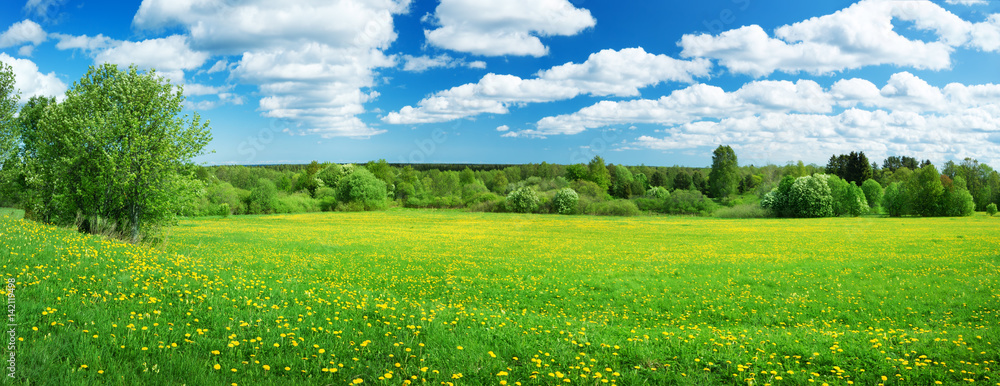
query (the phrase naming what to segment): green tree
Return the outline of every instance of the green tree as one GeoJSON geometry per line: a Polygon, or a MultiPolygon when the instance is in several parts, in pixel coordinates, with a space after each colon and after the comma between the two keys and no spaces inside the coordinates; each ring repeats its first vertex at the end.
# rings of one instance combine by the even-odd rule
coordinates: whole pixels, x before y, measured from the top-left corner
{"type": "Polygon", "coordinates": [[[568,165],[566,168],[565,178],[570,182],[583,179],[587,179],[587,176],[589,171],[586,165],[581,163],[577,164],[568,165]]]}
{"type": "Polygon", "coordinates": [[[903,185],[898,182],[894,182],[888,185],[883,193],[881,206],[889,216],[897,217],[908,214],[910,205],[908,201],[908,195],[903,185]]]}
{"type": "Polygon", "coordinates": [[[833,198],[829,187],[826,181],[828,175],[812,175],[814,176],[799,177],[791,187],[789,195],[789,203],[794,210],[793,212],[795,217],[830,217],[833,213],[833,198]]]}
{"type": "Polygon", "coordinates": [[[874,208],[881,203],[881,199],[883,194],[883,188],[879,183],[872,179],[868,179],[863,182],[861,187],[864,193],[867,202],[870,208],[874,208]]]}
{"type": "Polygon", "coordinates": [[[940,177],[941,175],[933,165],[926,165],[915,172],[908,183],[909,200],[913,213],[922,216],[936,216],[942,213],[942,208],[940,204],[944,193],[944,188],[940,177]]]}
{"type": "Polygon", "coordinates": [[[707,194],[709,187],[708,183],[703,174],[700,170],[695,170],[692,175],[692,185],[693,189],[698,191],[703,194],[707,194]]]}
{"type": "Polygon", "coordinates": [[[996,203],[991,203],[986,207],[986,211],[990,216],[994,216],[998,211],[996,203]]]}
{"type": "Polygon", "coordinates": [[[739,173],[737,157],[735,153],[731,147],[727,145],[720,145],[713,153],[713,157],[712,168],[708,179],[709,191],[709,195],[715,198],[724,198],[736,194],[740,178],[739,173]]]}
{"type": "Polygon", "coordinates": [[[501,172],[495,173],[492,182],[491,191],[498,194],[505,194],[507,190],[509,183],[505,173],[501,172]]]}
{"type": "Polygon", "coordinates": [[[682,170],[677,173],[674,178],[673,188],[676,190],[688,190],[692,188],[692,182],[691,175],[685,171],[682,170]]]}
{"type": "Polygon", "coordinates": [[[528,187],[522,187],[508,194],[506,201],[507,208],[511,211],[521,213],[529,213],[535,211],[538,207],[539,199],[534,190],[528,187]]]}
{"type": "Polygon", "coordinates": [[[608,190],[611,184],[610,174],[603,158],[599,156],[595,156],[588,165],[589,172],[587,178],[590,181],[596,184],[606,191],[608,190]]]}
{"type": "Polygon", "coordinates": [[[614,165],[612,168],[613,172],[611,175],[611,190],[608,192],[614,197],[627,199],[631,196],[632,190],[632,185],[634,178],[631,172],[625,167],[621,165],[614,165]]]}
{"type": "Polygon", "coordinates": [[[34,181],[47,181],[52,184],[41,201],[42,211],[33,211],[42,220],[66,224],[72,222],[78,214],[88,217],[97,216],[113,224],[134,242],[148,231],[172,222],[174,215],[194,194],[192,158],[201,155],[211,136],[208,122],[203,123],[197,113],[189,120],[187,116],[181,116],[184,100],[183,90],[151,71],[142,73],[134,66],[122,70],[113,64],[91,67],[86,75],[67,91],[65,101],[48,110],[39,123],[38,161],[43,165],[34,181]]]}
{"type": "Polygon", "coordinates": [[[360,209],[367,210],[371,210],[384,208],[386,204],[387,192],[385,182],[378,178],[364,167],[358,167],[349,175],[339,180],[337,188],[337,196],[340,201],[344,203],[357,205],[360,209]]]}
{"type": "MultiPolygon", "coordinates": [[[[13,179],[18,177],[12,167],[17,163],[18,143],[21,133],[14,117],[19,99],[19,93],[15,86],[15,80],[12,68],[4,63],[0,62],[0,185],[5,186],[9,185],[13,179]]],[[[5,188],[0,194],[10,194],[15,192],[13,188],[7,193],[5,188]]],[[[0,202],[5,201],[0,196],[0,202]]]]}
{"type": "Polygon", "coordinates": [[[553,198],[553,206],[559,214],[572,214],[576,207],[579,201],[579,196],[576,191],[571,188],[564,188],[558,191],[557,191],[553,198]]]}

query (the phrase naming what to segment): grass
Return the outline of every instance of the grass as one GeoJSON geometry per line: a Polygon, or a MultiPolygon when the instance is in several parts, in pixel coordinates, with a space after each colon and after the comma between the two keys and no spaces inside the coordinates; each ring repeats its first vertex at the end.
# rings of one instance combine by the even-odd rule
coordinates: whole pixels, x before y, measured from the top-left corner
{"type": "Polygon", "coordinates": [[[20,209],[8,208],[0,208],[0,217],[6,216],[15,219],[20,219],[24,217],[24,211],[20,209]]]}
{"type": "Polygon", "coordinates": [[[622,384],[875,384],[997,383],[1000,337],[1000,234],[995,217],[927,218],[728,219],[657,217],[621,218],[409,210],[379,212],[217,217],[181,221],[159,248],[122,244],[30,222],[0,217],[0,250],[10,252],[2,274],[16,280],[16,380],[26,384],[407,384],[622,384]]]}

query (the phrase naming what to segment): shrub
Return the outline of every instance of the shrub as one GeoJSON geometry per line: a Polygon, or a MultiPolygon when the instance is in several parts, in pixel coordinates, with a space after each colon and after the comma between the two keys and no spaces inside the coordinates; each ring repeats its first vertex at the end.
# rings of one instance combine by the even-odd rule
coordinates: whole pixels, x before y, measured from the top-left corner
{"type": "Polygon", "coordinates": [[[717,210],[713,213],[713,217],[724,218],[764,218],[771,217],[772,213],[767,209],[762,208],[760,205],[755,203],[756,204],[742,204],[731,207],[724,207],[717,210]]]}
{"type": "Polygon", "coordinates": [[[801,177],[797,178],[791,188],[789,196],[789,203],[794,210],[794,217],[828,217],[833,215],[833,198],[829,187],[826,182],[828,175],[818,175],[801,177]]]}
{"type": "Polygon", "coordinates": [[[867,212],[869,208],[867,200],[861,187],[846,181],[835,175],[829,175],[827,179],[827,184],[831,191],[833,211],[834,216],[848,215],[853,216],[857,216],[867,212]]]}
{"type": "Polygon", "coordinates": [[[526,187],[522,187],[508,194],[506,201],[506,206],[508,210],[521,213],[530,213],[537,209],[539,204],[539,197],[533,189],[526,187]]]}
{"type": "Polygon", "coordinates": [[[601,198],[607,193],[600,186],[593,182],[586,180],[577,180],[570,184],[570,187],[580,195],[584,195],[589,196],[595,198],[601,198]]]}
{"type": "Polygon", "coordinates": [[[668,190],[662,187],[656,186],[658,187],[653,187],[649,189],[645,192],[644,197],[648,198],[652,198],[660,200],[664,200],[670,196],[670,194],[668,190]]]}
{"type": "Polygon", "coordinates": [[[320,210],[320,202],[312,198],[307,191],[304,191],[291,194],[279,194],[275,204],[275,213],[298,213],[315,212],[320,210]]]}
{"type": "Polygon", "coordinates": [[[231,213],[230,207],[228,203],[223,203],[219,205],[218,214],[224,217],[228,217],[231,213]]]}
{"type": "Polygon", "coordinates": [[[942,198],[942,215],[955,217],[964,216],[971,216],[974,212],[975,206],[973,198],[969,191],[963,188],[953,188],[946,191],[942,198]]]}
{"type": "Polygon", "coordinates": [[[387,193],[386,184],[364,168],[360,167],[356,167],[350,174],[340,179],[338,183],[337,195],[339,200],[344,203],[359,203],[364,210],[383,209],[386,205],[386,201],[387,193]]]}
{"type": "Polygon", "coordinates": [[[635,216],[641,214],[638,208],[631,200],[617,199],[616,200],[597,202],[591,204],[586,207],[585,213],[595,215],[620,216],[635,216]]]}
{"type": "Polygon", "coordinates": [[[273,182],[264,178],[260,178],[250,191],[247,201],[247,205],[249,213],[256,214],[264,214],[273,213],[277,204],[277,188],[273,182]]]}
{"type": "Polygon", "coordinates": [[[986,212],[991,216],[993,216],[998,212],[996,203],[991,203],[986,207],[986,212]]]}
{"type": "Polygon", "coordinates": [[[638,197],[633,200],[637,207],[642,211],[646,212],[650,211],[659,212],[663,212],[664,204],[664,200],[659,199],[655,198],[643,197],[638,197]]]}
{"type": "Polygon", "coordinates": [[[563,188],[556,193],[552,201],[555,211],[560,214],[571,214],[574,212],[579,201],[579,195],[571,188],[563,188]]]}
{"type": "Polygon", "coordinates": [[[712,201],[699,191],[695,190],[675,190],[665,202],[661,212],[672,214],[695,214],[706,215],[712,213],[716,205],[712,201]]]}

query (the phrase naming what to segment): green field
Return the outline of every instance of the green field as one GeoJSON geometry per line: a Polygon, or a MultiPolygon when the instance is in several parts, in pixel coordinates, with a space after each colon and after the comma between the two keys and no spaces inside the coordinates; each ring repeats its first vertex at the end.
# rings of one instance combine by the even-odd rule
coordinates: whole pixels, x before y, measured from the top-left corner
{"type": "Polygon", "coordinates": [[[450,383],[458,385],[501,384],[810,384],[999,384],[1000,220],[979,214],[970,218],[850,218],[730,220],[678,217],[613,218],[586,216],[528,215],[420,210],[185,219],[166,234],[166,243],[155,248],[130,245],[0,216],[0,250],[10,252],[2,274],[16,280],[16,377],[19,383],[42,384],[367,384],[450,383]]]}

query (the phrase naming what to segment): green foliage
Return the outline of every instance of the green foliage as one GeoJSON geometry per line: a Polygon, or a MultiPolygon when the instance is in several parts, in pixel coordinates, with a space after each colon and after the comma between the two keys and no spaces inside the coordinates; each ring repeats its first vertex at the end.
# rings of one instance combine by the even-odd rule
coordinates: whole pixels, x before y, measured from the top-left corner
{"type": "Polygon", "coordinates": [[[222,203],[221,205],[220,203],[218,210],[218,214],[223,217],[228,217],[231,213],[231,209],[229,204],[227,203],[222,203]]]}
{"type": "Polygon", "coordinates": [[[789,203],[793,209],[794,217],[830,217],[833,213],[833,198],[829,187],[827,184],[827,175],[815,175],[813,176],[799,177],[792,186],[789,195],[789,203]]]}
{"type": "Polygon", "coordinates": [[[709,193],[712,197],[719,198],[724,198],[737,193],[738,184],[740,179],[739,174],[737,157],[733,149],[729,145],[724,146],[720,145],[713,153],[713,157],[712,168],[708,179],[709,193]]]}
{"type": "Polygon", "coordinates": [[[279,193],[275,202],[275,212],[287,214],[290,213],[298,213],[317,212],[321,210],[321,206],[320,201],[313,199],[309,194],[302,192],[290,194],[279,193]]]}
{"type": "Polygon", "coordinates": [[[893,182],[887,186],[883,194],[881,206],[888,216],[898,217],[906,214],[909,210],[908,194],[904,190],[906,189],[898,182],[893,182]]]}
{"type": "Polygon", "coordinates": [[[601,187],[605,192],[611,187],[611,179],[610,174],[602,157],[598,156],[595,156],[588,165],[588,172],[587,179],[601,187]]]}
{"type": "Polygon", "coordinates": [[[944,192],[944,188],[940,178],[940,174],[933,165],[927,165],[917,170],[908,183],[909,200],[913,214],[924,216],[938,216],[942,211],[941,203],[944,192]]]}
{"type": "Polygon", "coordinates": [[[736,218],[740,219],[763,218],[771,217],[772,213],[768,210],[763,208],[757,203],[749,203],[745,204],[741,204],[730,207],[723,207],[717,210],[713,214],[713,216],[719,218],[736,218]]]}
{"type": "Polygon", "coordinates": [[[585,209],[585,213],[592,215],[613,216],[635,216],[641,214],[639,209],[631,200],[617,199],[616,200],[596,202],[589,204],[585,209]]]}
{"type": "Polygon", "coordinates": [[[506,194],[509,183],[505,173],[495,173],[490,189],[493,192],[499,194],[506,194]]]}
{"type": "Polygon", "coordinates": [[[673,183],[673,189],[678,190],[687,190],[692,188],[692,179],[691,175],[685,171],[681,171],[675,175],[673,183]]]}
{"type": "Polygon", "coordinates": [[[534,211],[538,208],[539,202],[539,198],[536,192],[532,189],[528,187],[522,187],[508,194],[505,204],[509,211],[521,213],[529,213],[534,211]]]}
{"type": "Polygon", "coordinates": [[[954,187],[946,190],[942,197],[942,203],[940,215],[952,217],[971,216],[975,210],[975,205],[973,197],[967,189],[959,187],[954,187]]]}
{"type": "Polygon", "coordinates": [[[63,224],[71,223],[79,214],[85,217],[99,217],[111,222],[134,242],[144,233],[171,223],[183,204],[192,200],[196,192],[190,183],[192,158],[200,154],[211,138],[208,122],[202,123],[197,113],[192,119],[180,116],[183,107],[184,97],[181,90],[153,72],[140,73],[134,66],[122,71],[112,63],[90,68],[86,75],[68,90],[64,102],[47,110],[38,126],[40,146],[37,150],[38,164],[42,165],[30,179],[36,182],[29,188],[38,193],[39,199],[33,214],[37,219],[63,224]]]}
{"type": "Polygon", "coordinates": [[[842,154],[831,157],[826,167],[825,172],[830,175],[835,175],[843,179],[848,182],[859,185],[864,181],[872,178],[873,174],[872,167],[864,152],[852,152],[846,155],[842,154]]]}
{"type": "Polygon", "coordinates": [[[998,212],[996,203],[990,203],[986,208],[986,212],[991,216],[993,216],[998,212]]]}
{"type": "Polygon", "coordinates": [[[571,214],[574,212],[579,200],[579,196],[576,191],[571,188],[563,188],[556,193],[552,201],[553,206],[556,212],[560,214],[571,214]]]}
{"type": "Polygon", "coordinates": [[[385,182],[375,176],[365,168],[358,167],[349,175],[343,178],[338,182],[337,195],[339,201],[346,204],[354,204],[350,209],[368,210],[383,209],[386,205],[386,198],[387,194],[385,182]]]}
{"type": "Polygon", "coordinates": [[[676,190],[665,200],[661,210],[662,213],[673,214],[688,214],[707,215],[711,213],[715,210],[716,206],[710,199],[700,192],[695,190],[676,190]]]}
{"type": "Polygon", "coordinates": [[[267,179],[260,178],[257,183],[250,191],[246,204],[249,213],[254,214],[266,214],[275,213],[278,205],[278,191],[274,182],[267,179]]]}
{"type": "Polygon", "coordinates": [[[654,198],[660,200],[664,200],[669,198],[670,194],[668,190],[662,187],[653,187],[644,192],[644,197],[649,198],[654,198]]]}
{"type": "Polygon", "coordinates": [[[830,189],[833,200],[832,204],[833,212],[833,216],[851,215],[855,217],[865,213],[870,209],[867,200],[861,187],[846,181],[837,176],[829,175],[827,179],[827,184],[830,189]]]}
{"type": "Polygon", "coordinates": [[[15,87],[15,80],[12,67],[0,61],[0,166],[5,165],[9,159],[15,156],[17,148],[17,144],[20,134],[14,116],[17,111],[17,106],[20,97],[19,92],[15,87]]]}
{"type": "Polygon", "coordinates": [[[612,169],[614,173],[611,173],[611,189],[609,192],[613,197],[626,199],[631,197],[632,191],[632,186],[634,178],[631,172],[625,167],[621,165],[614,165],[612,169]]]}
{"type": "Polygon", "coordinates": [[[862,189],[869,207],[873,209],[881,203],[883,192],[883,188],[879,183],[872,179],[868,179],[863,182],[861,187],[862,189]]]}

